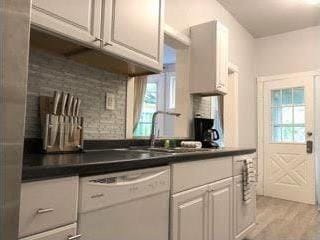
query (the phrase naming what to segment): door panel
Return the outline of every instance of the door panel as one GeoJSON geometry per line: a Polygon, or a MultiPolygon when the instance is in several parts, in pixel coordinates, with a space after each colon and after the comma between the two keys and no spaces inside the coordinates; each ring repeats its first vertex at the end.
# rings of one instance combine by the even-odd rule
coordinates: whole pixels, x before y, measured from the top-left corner
{"type": "Polygon", "coordinates": [[[171,209],[172,213],[171,218],[171,240],[206,240],[207,222],[206,220],[207,216],[207,192],[208,186],[203,187],[197,188],[180,193],[173,196],[171,209]]]}
{"type": "Polygon", "coordinates": [[[212,189],[209,194],[209,240],[233,240],[233,233],[232,229],[233,223],[233,215],[232,211],[233,207],[233,191],[232,187],[234,179],[230,178],[210,185],[210,189],[212,189]]]}
{"type": "Polygon", "coordinates": [[[313,154],[306,153],[306,140],[312,140],[312,136],[307,136],[306,132],[313,132],[313,77],[302,77],[293,79],[284,79],[266,82],[264,86],[264,191],[265,195],[290,200],[313,204],[315,203],[315,186],[314,163],[313,154]]]}
{"type": "Polygon", "coordinates": [[[104,42],[103,46],[106,51],[119,55],[142,64],[148,67],[162,69],[163,43],[163,18],[164,0],[105,0],[103,7],[103,36],[104,42]]]}
{"type": "Polygon", "coordinates": [[[95,38],[100,38],[101,16],[101,0],[71,0],[67,1],[61,0],[57,0],[53,1],[49,0],[34,0],[32,4],[32,24],[49,31],[52,31],[61,35],[67,37],[97,46],[100,46],[100,42],[95,38]]]}

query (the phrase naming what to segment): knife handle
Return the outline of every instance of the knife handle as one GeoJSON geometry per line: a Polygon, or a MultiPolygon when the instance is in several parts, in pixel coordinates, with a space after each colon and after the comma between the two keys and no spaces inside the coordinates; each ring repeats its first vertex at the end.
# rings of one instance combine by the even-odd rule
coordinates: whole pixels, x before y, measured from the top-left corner
{"type": "Polygon", "coordinates": [[[71,109],[74,97],[73,96],[69,94],[67,106],[67,116],[71,116],[71,109]]]}
{"type": "Polygon", "coordinates": [[[72,112],[72,116],[75,116],[76,112],[76,108],[78,99],[76,98],[75,97],[73,101],[72,112]]]}
{"type": "Polygon", "coordinates": [[[64,92],[62,95],[62,100],[61,111],[61,115],[65,115],[65,111],[67,99],[69,94],[64,92]]]}
{"type": "Polygon", "coordinates": [[[61,94],[57,91],[54,91],[54,97],[53,110],[53,114],[56,115],[57,113],[57,109],[60,97],[61,94]]]}
{"type": "Polygon", "coordinates": [[[77,118],[79,116],[79,112],[81,101],[78,97],[77,99],[77,103],[75,116],[76,114],[77,118]]]}
{"type": "Polygon", "coordinates": [[[46,150],[47,150],[48,146],[48,139],[49,135],[48,137],[49,120],[49,114],[46,114],[46,122],[44,131],[43,142],[43,149],[46,150]]]}

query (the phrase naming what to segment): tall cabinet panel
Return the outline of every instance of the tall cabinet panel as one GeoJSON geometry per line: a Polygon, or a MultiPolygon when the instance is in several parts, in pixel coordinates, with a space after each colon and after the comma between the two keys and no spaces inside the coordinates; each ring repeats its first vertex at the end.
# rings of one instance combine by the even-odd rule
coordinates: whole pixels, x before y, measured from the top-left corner
{"type": "Polygon", "coordinates": [[[102,0],[54,0],[56,1],[48,0],[33,0],[32,5],[32,24],[44,30],[55,33],[62,36],[94,46],[100,47],[100,45],[101,12],[102,0]]]}
{"type": "Polygon", "coordinates": [[[233,210],[232,212],[233,206],[233,178],[229,178],[210,185],[209,200],[209,240],[233,240],[233,210]]]}
{"type": "Polygon", "coordinates": [[[162,70],[163,44],[163,18],[164,0],[103,0],[103,7],[102,19],[103,25],[103,46],[104,50],[117,55],[155,69],[162,70]]]}
{"type": "Polygon", "coordinates": [[[171,208],[171,218],[172,222],[171,231],[171,240],[206,240],[207,222],[207,186],[203,187],[197,188],[177,194],[172,197],[171,208]]]}
{"type": "Polygon", "coordinates": [[[253,199],[248,203],[244,202],[243,199],[243,186],[242,175],[241,175],[234,177],[234,230],[235,240],[241,240],[248,232],[250,230],[255,226],[256,207],[256,203],[255,194],[252,195],[253,199]]]}

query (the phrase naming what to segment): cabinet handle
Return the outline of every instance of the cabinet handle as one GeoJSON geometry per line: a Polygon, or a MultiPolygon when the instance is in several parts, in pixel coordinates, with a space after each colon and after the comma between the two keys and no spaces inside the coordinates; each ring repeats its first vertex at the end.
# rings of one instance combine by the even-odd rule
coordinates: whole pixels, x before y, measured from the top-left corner
{"type": "Polygon", "coordinates": [[[52,212],[55,210],[52,208],[48,208],[44,209],[40,208],[41,209],[38,209],[36,213],[38,214],[42,214],[52,212]]]}
{"type": "Polygon", "coordinates": [[[101,38],[95,37],[95,38],[94,42],[98,41],[103,42],[103,39],[101,38]]]}
{"type": "Polygon", "coordinates": [[[103,46],[105,47],[108,46],[114,46],[110,43],[106,42],[106,44],[105,42],[103,46]]]}
{"type": "Polygon", "coordinates": [[[81,238],[81,234],[77,234],[79,235],[71,236],[73,235],[68,236],[68,240],[72,240],[81,238]]]}

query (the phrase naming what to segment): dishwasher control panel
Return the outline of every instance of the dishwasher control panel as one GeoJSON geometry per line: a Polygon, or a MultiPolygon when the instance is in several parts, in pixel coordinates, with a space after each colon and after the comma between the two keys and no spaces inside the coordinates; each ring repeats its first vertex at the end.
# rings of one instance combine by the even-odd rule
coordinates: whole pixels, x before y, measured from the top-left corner
{"type": "Polygon", "coordinates": [[[83,213],[84,212],[90,211],[101,208],[107,207],[124,202],[164,192],[170,190],[170,171],[169,167],[162,167],[158,168],[153,168],[134,171],[123,172],[111,174],[80,178],[80,200],[79,211],[83,213]]]}

